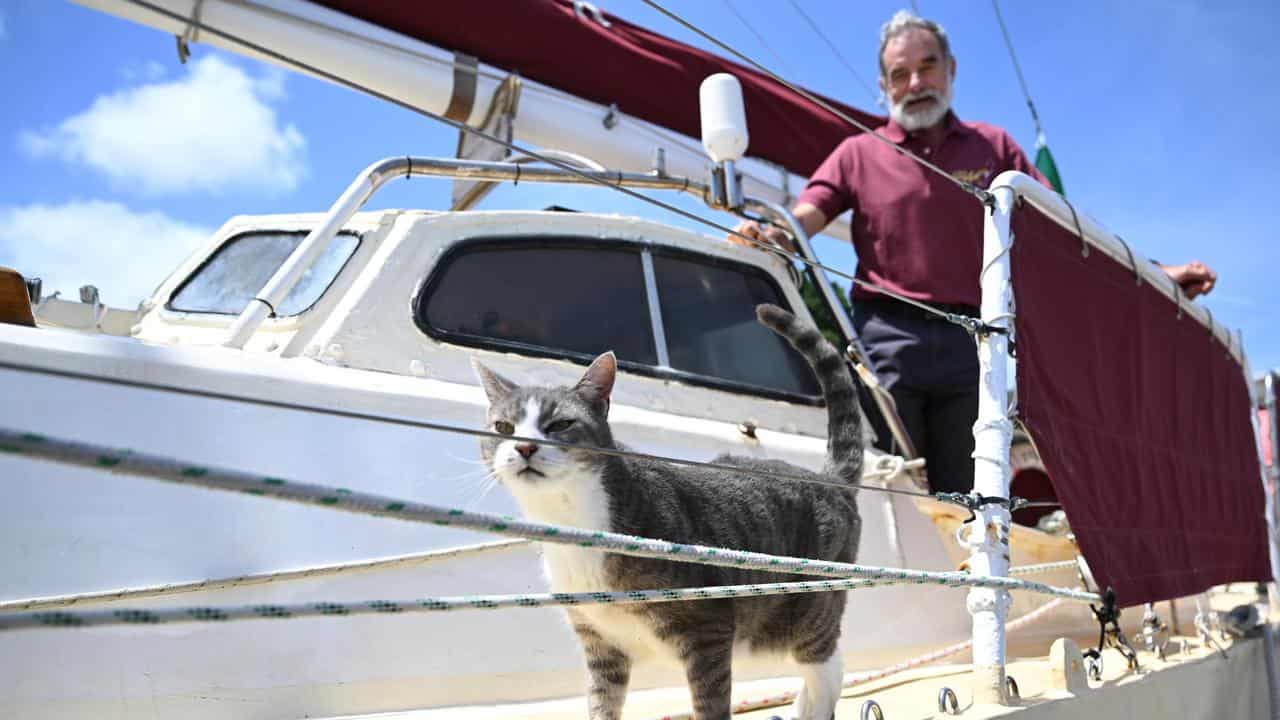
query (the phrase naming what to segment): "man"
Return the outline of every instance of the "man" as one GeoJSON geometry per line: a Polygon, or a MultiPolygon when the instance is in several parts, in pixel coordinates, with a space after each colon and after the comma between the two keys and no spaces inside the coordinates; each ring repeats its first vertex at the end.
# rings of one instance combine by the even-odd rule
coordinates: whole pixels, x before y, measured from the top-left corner
{"type": "MultiPolygon", "coordinates": [[[[856,278],[951,312],[978,317],[982,219],[974,198],[947,179],[898,152],[868,133],[848,138],[817,168],[792,212],[811,236],[844,211],[853,210],[852,239],[858,258],[856,278]]],[[[854,328],[868,352],[873,371],[893,397],[912,442],[924,459],[932,491],[969,492],[973,483],[973,425],[978,411],[978,362],[972,338],[963,329],[887,296],[855,286],[852,290],[854,328]]],[[[880,30],[880,86],[889,103],[890,121],[876,133],[961,180],[985,188],[1001,171],[1018,170],[1049,184],[1005,131],[984,123],[960,121],[950,109],[956,65],[944,30],[935,23],[901,10],[880,30]]],[[[1211,291],[1217,276],[1200,262],[1164,268],[1183,288],[1188,298],[1211,291]]],[[[790,238],[778,228],[745,222],[736,229],[749,238],[790,247],[790,238]]],[[[748,246],[747,241],[730,235],[729,241],[748,246]]]]}

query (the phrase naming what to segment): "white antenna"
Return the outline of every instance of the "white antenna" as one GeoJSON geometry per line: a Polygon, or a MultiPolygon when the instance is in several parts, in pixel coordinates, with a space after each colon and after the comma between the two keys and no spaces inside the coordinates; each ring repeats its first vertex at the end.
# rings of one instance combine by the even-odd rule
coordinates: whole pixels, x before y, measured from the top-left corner
{"type": "Polygon", "coordinates": [[[741,191],[734,166],[735,161],[741,159],[749,143],[741,85],[732,74],[718,73],[705,78],[700,87],[700,112],[703,147],[717,166],[711,173],[712,206],[728,208],[739,208],[742,203],[741,191]]]}

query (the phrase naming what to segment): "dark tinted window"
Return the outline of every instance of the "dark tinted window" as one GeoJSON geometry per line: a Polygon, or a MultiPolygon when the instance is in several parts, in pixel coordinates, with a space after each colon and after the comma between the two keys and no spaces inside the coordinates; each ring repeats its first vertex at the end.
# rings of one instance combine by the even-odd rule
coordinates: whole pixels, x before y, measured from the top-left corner
{"type": "Polygon", "coordinates": [[[611,348],[621,360],[652,365],[657,362],[639,251],[557,244],[552,239],[467,245],[443,262],[423,293],[416,314],[424,329],[449,339],[474,342],[482,339],[510,345],[593,356],[611,348]]]}
{"type": "MultiPolygon", "coordinates": [[[[188,312],[238,315],[305,238],[305,232],[264,233],[238,235],[226,243],[178,289],[168,304],[169,309],[188,312]]],[[[341,233],[335,237],[314,264],[308,269],[276,310],[278,316],[297,315],[311,307],[329,286],[352,255],[360,241],[355,234],[341,233]]]]}
{"type": "Polygon", "coordinates": [[[659,300],[671,364],[677,370],[793,393],[815,395],[820,392],[808,363],[784,341],[757,321],[754,312],[755,305],[767,302],[787,307],[780,293],[764,275],[753,269],[723,266],[683,257],[654,255],[654,266],[659,292],[659,300]]]}

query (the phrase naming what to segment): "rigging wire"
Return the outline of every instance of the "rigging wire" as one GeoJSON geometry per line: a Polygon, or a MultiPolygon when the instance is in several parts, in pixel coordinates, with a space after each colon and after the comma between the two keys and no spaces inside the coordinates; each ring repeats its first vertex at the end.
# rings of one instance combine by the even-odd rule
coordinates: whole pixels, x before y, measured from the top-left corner
{"type": "MultiPolygon", "coordinates": [[[[811,102],[826,110],[850,125],[872,136],[896,152],[928,169],[952,183],[962,190],[985,203],[991,200],[990,194],[977,186],[960,180],[936,165],[910,152],[816,95],[775,74],[759,63],[666,8],[654,0],[640,0],[646,4],[687,29],[693,32],[811,102]]],[[[141,0],[129,0],[135,2],[141,0]]]]}
{"type": "Polygon", "coordinates": [[[732,3],[732,0],[722,0],[723,3],[730,12],[754,35],[761,46],[773,56],[781,68],[790,74],[795,75],[794,71],[782,57],[768,42],[762,33],[757,30],[744,15],[741,14],[732,3]]]}
{"type": "MultiPolygon", "coordinates": [[[[508,148],[528,157],[548,164],[601,186],[612,189],[692,221],[746,241],[749,245],[792,261],[798,261],[811,268],[823,270],[863,288],[909,304],[951,322],[963,325],[955,316],[827,265],[746,235],[734,229],[644,194],[588,173],[570,164],[537,152],[489,133],[378,91],[280,52],[209,25],[201,19],[191,18],[143,0],[125,0],[132,4],[173,20],[186,24],[297,69],[371,96],[454,128],[508,148]]],[[[792,90],[819,104],[856,127],[872,134],[901,154],[933,170],[965,190],[986,202],[990,197],[989,193],[968,183],[958,180],[936,166],[903,149],[810,93],[784,80],[745,56],[686,23],[688,27],[740,57],[792,90]]],[[[666,13],[671,14],[650,0],[643,1],[666,13]]]]}
{"type": "Polygon", "coordinates": [[[837,47],[822,30],[809,14],[805,12],[796,0],[788,0],[795,10],[809,25],[812,29],[828,47],[840,62],[866,90],[876,104],[883,105],[883,99],[881,93],[876,92],[872,87],[843,55],[837,47]]]}
{"type": "Polygon", "coordinates": [[[0,361],[0,369],[18,371],[124,387],[151,390],[180,395],[235,402],[252,405],[409,427],[484,438],[533,442],[543,445],[581,450],[610,456],[660,461],[674,464],[845,489],[863,489],[901,495],[928,498],[946,502],[953,502],[927,493],[860,483],[848,483],[819,480],[801,475],[774,472],[718,463],[689,460],[614,448],[591,447],[541,438],[531,438],[435,422],[395,417],[368,412],[323,407],[315,405],[182,387],[153,382],[99,376],[87,373],[0,361]]]}
{"type": "Polygon", "coordinates": [[[1011,39],[1001,13],[998,0],[992,0],[992,5],[1007,49],[1010,55],[1015,72],[1022,90],[1036,129],[1038,143],[1043,143],[1044,135],[1038,114],[1019,64],[1011,39]]]}

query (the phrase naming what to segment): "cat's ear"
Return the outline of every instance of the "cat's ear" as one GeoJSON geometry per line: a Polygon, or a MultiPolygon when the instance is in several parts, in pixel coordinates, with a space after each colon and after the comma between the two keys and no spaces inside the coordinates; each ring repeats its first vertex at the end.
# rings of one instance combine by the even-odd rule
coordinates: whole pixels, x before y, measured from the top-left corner
{"type": "Polygon", "coordinates": [[[515,384],[492,371],[472,357],[471,362],[473,369],[483,386],[491,404],[506,396],[515,388],[515,384]]]}
{"type": "Polygon", "coordinates": [[[595,405],[602,405],[603,409],[607,412],[616,375],[616,358],[613,352],[609,351],[596,357],[573,390],[588,403],[595,405]]]}

